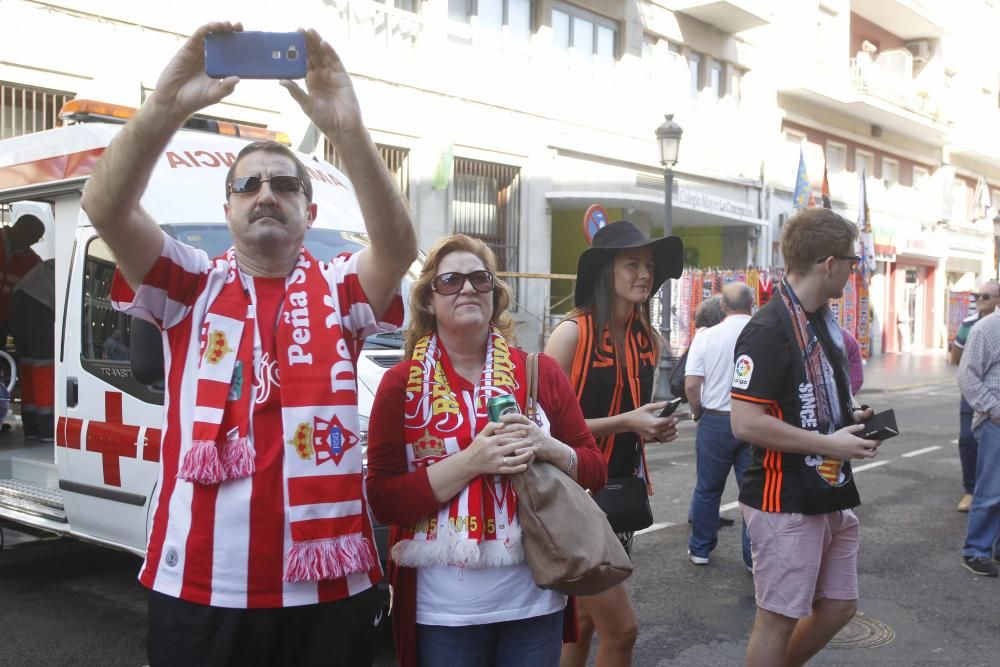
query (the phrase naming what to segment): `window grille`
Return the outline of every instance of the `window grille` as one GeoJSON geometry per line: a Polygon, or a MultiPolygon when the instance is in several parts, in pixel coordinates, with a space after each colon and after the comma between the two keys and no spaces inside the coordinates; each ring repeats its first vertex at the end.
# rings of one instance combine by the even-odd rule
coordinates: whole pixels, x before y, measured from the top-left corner
{"type": "MultiPolygon", "coordinates": [[[[454,158],[453,211],[455,232],[481,239],[496,253],[499,271],[518,272],[520,215],[520,173],[517,167],[464,158],[454,158]]],[[[509,281],[517,297],[518,292],[518,280],[509,281]]]]}
{"type": "MultiPolygon", "coordinates": [[[[409,202],[409,150],[405,148],[376,144],[377,149],[404,198],[409,202]]],[[[342,162],[333,145],[324,138],[323,158],[344,172],[342,162]]]]}
{"type": "Polygon", "coordinates": [[[23,135],[55,128],[61,125],[58,114],[63,105],[75,96],[71,93],[49,91],[0,82],[0,139],[23,135]]]}

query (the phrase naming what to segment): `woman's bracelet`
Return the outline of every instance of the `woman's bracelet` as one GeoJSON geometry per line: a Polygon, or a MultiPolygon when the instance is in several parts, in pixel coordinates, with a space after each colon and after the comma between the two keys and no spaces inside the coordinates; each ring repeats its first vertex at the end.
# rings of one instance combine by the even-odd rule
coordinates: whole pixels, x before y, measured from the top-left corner
{"type": "Polygon", "coordinates": [[[570,453],[569,462],[565,470],[565,475],[572,477],[572,473],[577,464],[577,456],[575,451],[571,446],[570,453]]]}

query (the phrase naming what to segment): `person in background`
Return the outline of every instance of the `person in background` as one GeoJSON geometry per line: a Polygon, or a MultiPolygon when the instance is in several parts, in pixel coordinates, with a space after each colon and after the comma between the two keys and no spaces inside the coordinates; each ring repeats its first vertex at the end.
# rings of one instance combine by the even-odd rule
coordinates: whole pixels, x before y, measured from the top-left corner
{"type": "MultiPolygon", "coordinates": [[[[753,313],[754,293],[743,283],[733,282],[723,286],[721,305],[726,318],[718,325],[699,332],[692,343],[686,366],[685,390],[691,407],[692,418],[697,422],[696,447],[696,465],[697,481],[692,496],[690,513],[692,526],[687,555],[690,562],[696,565],[708,565],[710,552],[717,546],[721,499],[730,470],[734,471],[738,485],[751,461],[750,445],[734,437],[730,421],[730,390],[734,369],[734,351],[737,339],[753,313]]],[[[745,523],[742,530],[742,558],[747,569],[752,571],[752,558],[745,523]]]]}
{"type": "MultiPolygon", "coordinates": [[[[700,303],[695,309],[694,318],[696,329],[691,341],[701,330],[714,326],[722,321],[725,317],[721,307],[721,297],[716,295],[700,303]]],[[[684,388],[686,362],[690,347],[690,343],[688,347],[675,363],[670,376],[670,389],[673,396],[682,398],[685,403],[687,399],[684,388]]]]}
{"type": "Polygon", "coordinates": [[[105,340],[102,347],[103,358],[110,360],[127,361],[130,357],[129,347],[124,344],[121,331],[116,328],[105,340]]]}
{"type": "MultiPolygon", "coordinates": [[[[704,330],[713,327],[722,322],[725,318],[721,303],[723,298],[719,295],[715,295],[703,301],[696,307],[694,316],[696,329],[692,341],[704,330]]],[[[670,385],[672,395],[682,397],[684,402],[688,402],[685,388],[687,360],[691,345],[679,358],[672,372],[670,385]]],[[[734,526],[735,520],[719,514],[718,527],[725,527],[734,526]]],[[[688,525],[693,523],[692,511],[693,503],[688,512],[688,525]]]]}
{"type": "Polygon", "coordinates": [[[115,308],[157,325],[168,348],[159,482],[151,502],[151,528],[140,580],[149,590],[147,651],[151,665],[337,665],[359,667],[373,663],[383,598],[375,587],[382,576],[364,489],[362,433],[358,416],[356,352],[368,335],[398,329],[404,316],[399,282],[419,253],[407,206],[370,137],[350,77],[337,54],[314,30],[302,31],[307,51],[306,91],[292,81],[281,82],[309,119],[336,148],[355,191],[371,245],[352,255],[318,259],[302,244],[319,211],[309,173],[294,152],[279,142],[247,142],[218,184],[233,246],[216,259],[167,235],[140,203],[151,175],[171,139],[191,114],[225,99],[240,81],[236,76],[216,81],[205,74],[205,38],[209,33],[242,31],[240,23],[218,22],[198,27],[163,70],[153,91],[98,160],[83,195],[82,208],[119,262],[110,294],[115,308]]]}
{"type": "Polygon", "coordinates": [[[50,442],[54,441],[55,323],[55,259],[50,259],[34,266],[14,287],[10,302],[11,317],[9,324],[17,352],[19,372],[21,380],[21,414],[24,439],[50,442]]]}
{"type": "MultiPolygon", "coordinates": [[[[972,429],[973,409],[964,396],[960,394],[960,411],[959,415],[960,431],[958,444],[964,493],[957,507],[959,512],[969,512],[972,502],[975,483],[978,452],[978,445],[972,429]]],[[[972,295],[976,306],[976,313],[966,318],[959,327],[950,352],[950,360],[952,364],[959,365],[969,336],[974,326],[983,318],[995,311],[1000,302],[1000,283],[990,280],[982,283],[978,292],[972,295]]]]}
{"type": "Polygon", "coordinates": [[[0,232],[0,296],[0,349],[5,349],[9,326],[12,293],[15,286],[25,275],[42,261],[40,257],[31,247],[43,237],[45,230],[43,221],[32,214],[24,214],[19,217],[11,227],[4,227],[0,232]]]}
{"type": "Polygon", "coordinates": [[[1000,312],[995,311],[984,317],[969,334],[961,360],[957,379],[962,394],[974,410],[972,429],[977,441],[976,475],[972,502],[969,512],[966,537],[962,550],[962,565],[975,575],[995,578],[999,575],[995,563],[1000,562],[1000,312]]]}
{"type": "Polygon", "coordinates": [[[850,381],[852,395],[856,395],[860,390],[864,381],[864,374],[863,359],[860,346],[857,340],[847,329],[840,327],[848,361],[850,381]]]}
{"type": "Polygon", "coordinates": [[[382,379],[371,413],[368,455],[368,497],[376,517],[390,526],[390,578],[394,588],[392,613],[397,657],[402,666],[557,666],[564,636],[573,637],[576,622],[563,594],[537,588],[524,556],[511,477],[524,471],[532,460],[550,463],[593,492],[605,485],[606,468],[567,379],[553,360],[542,354],[538,360],[537,424],[521,414],[506,414],[499,423],[489,419],[487,400],[512,395],[523,412],[527,397],[526,353],[513,346],[509,287],[497,278],[495,255],[482,241],[456,234],[436,241],[411,289],[405,361],[390,369],[382,379]]]}
{"type": "MultiPolygon", "coordinates": [[[[637,476],[646,480],[647,488],[652,492],[643,443],[673,441],[677,436],[677,419],[658,417],[666,402],[651,402],[654,373],[664,341],[657,336],[649,323],[649,300],[667,278],[681,276],[684,246],[678,237],[651,240],[629,221],[616,221],[600,229],[593,237],[593,245],[579,258],[575,294],[575,309],[553,331],[545,349],[569,376],[573,390],[608,465],[608,477],[637,476]]],[[[597,667],[630,664],[637,633],[637,621],[624,583],[601,594],[580,598],[580,640],[564,647],[561,667],[581,667],[587,663],[593,632],[598,636],[597,667]]],[[[627,550],[631,548],[632,533],[618,534],[627,550]]]]}
{"type": "Polygon", "coordinates": [[[731,391],[733,435],[752,444],[753,462],[742,478],[740,505],[750,536],[757,610],[745,660],[748,667],[797,666],[806,663],[857,613],[857,565],[860,535],[858,520],[852,509],[860,503],[850,459],[876,457],[880,442],[857,437],[862,421],[874,415],[871,409],[861,410],[851,394],[847,361],[840,330],[829,307],[829,300],[841,297],[845,284],[861,258],[852,253],[858,233],[855,225],[827,208],[805,208],[796,213],[783,227],[780,246],[787,272],[774,297],[751,318],[738,338],[731,391]]]}

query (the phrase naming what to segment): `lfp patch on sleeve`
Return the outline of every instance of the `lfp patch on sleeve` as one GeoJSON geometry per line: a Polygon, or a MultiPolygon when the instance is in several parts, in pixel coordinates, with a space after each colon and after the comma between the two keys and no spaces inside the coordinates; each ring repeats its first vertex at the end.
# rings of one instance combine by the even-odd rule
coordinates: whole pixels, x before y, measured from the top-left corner
{"type": "Polygon", "coordinates": [[[750,382],[753,370],[753,360],[749,356],[744,354],[739,356],[736,360],[735,365],[732,387],[745,390],[749,387],[750,382]]]}

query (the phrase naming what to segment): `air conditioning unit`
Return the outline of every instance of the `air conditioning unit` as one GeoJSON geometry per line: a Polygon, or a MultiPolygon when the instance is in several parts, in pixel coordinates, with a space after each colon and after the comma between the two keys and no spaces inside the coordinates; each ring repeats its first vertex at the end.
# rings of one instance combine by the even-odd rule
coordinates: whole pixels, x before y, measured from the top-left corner
{"type": "Polygon", "coordinates": [[[931,58],[931,46],[928,40],[919,40],[917,41],[909,42],[904,46],[913,54],[913,63],[923,64],[927,63],[931,58]]]}

